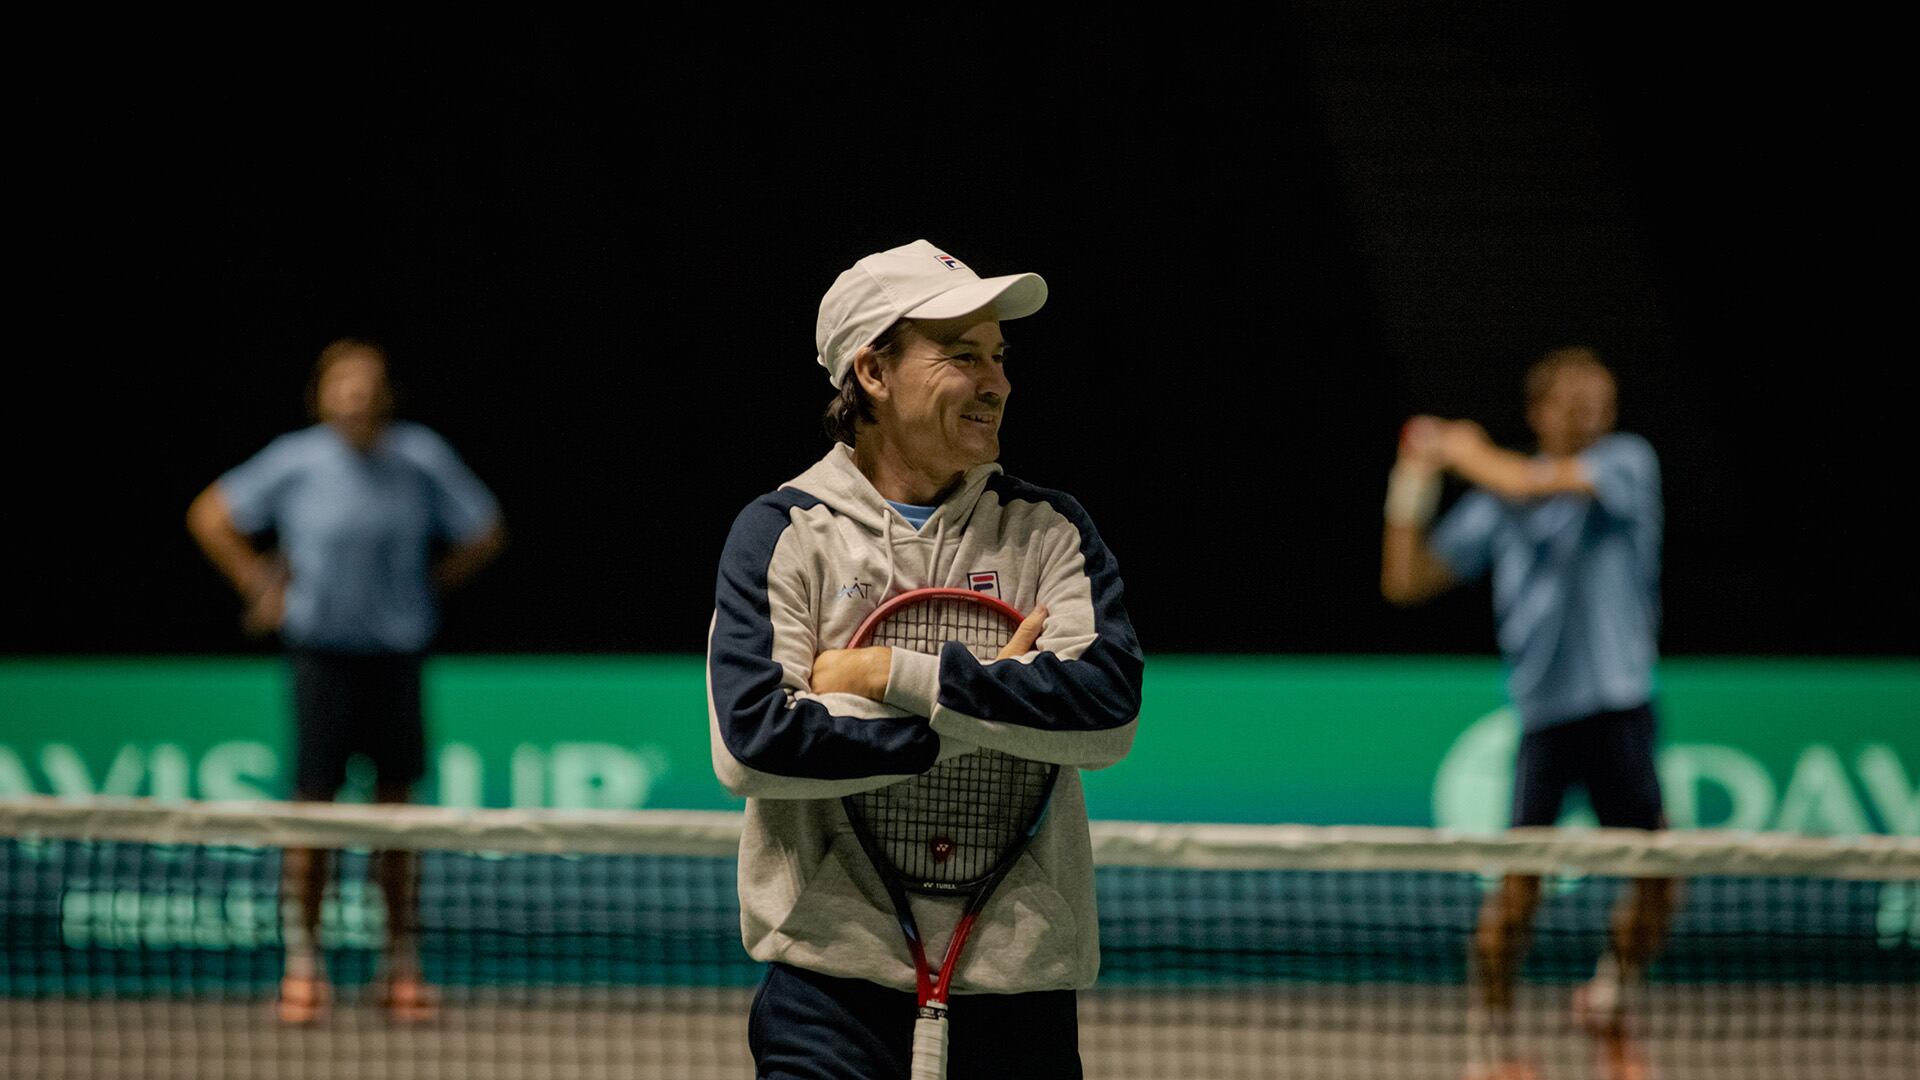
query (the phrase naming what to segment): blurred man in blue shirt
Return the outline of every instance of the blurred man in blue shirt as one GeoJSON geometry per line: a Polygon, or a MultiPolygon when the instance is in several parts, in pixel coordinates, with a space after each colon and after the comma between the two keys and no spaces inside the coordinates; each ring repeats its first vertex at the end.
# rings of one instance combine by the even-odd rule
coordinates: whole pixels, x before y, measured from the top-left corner
{"type": "MultiPolygon", "coordinates": [[[[360,754],[372,761],[377,802],[404,802],[427,766],[420,680],[424,658],[439,624],[438,593],[463,582],[500,551],[503,536],[496,499],[438,434],[419,424],[393,420],[387,354],[371,342],[341,338],[321,352],[308,387],[314,425],[279,437],[250,459],[224,474],[197,497],[188,511],[188,530],[242,597],[250,631],[279,634],[286,648],[293,689],[296,757],[294,799],[330,802],[344,783],[349,758],[360,754]],[[277,551],[262,550],[261,537],[277,537],[277,551]]],[[[316,938],[327,867],[326,852],[291,849],[284,854],[287,960],[277,1008],[286,1023],[309,1023],[323,1015],[330,996],[316,938]]],[[[413,931],[413,859],[405,852],[381,852],[375,870],[386,896],[389,934],[382,998],[396,1019],[427,1020],[436,1007],[421,975],[413,931]]]]}
{"type": "MultiPolygon", "coordinates": [[[[1602,827],[1657,829],[1665,824],[1653,753],[1657,723],[1654,709],[1663,513],[1658,460],[1639,436],[1615,432],[1615,379],[1592,350],[1574,347],[1553,350],[1527,373],[1528,420],[1540,442],[1533,456],[1502,450],[1473,422],[1417,416],[1406,423],[1387,498],[1381,588],[1391,602],[1411,605],[1489,573],[1508,693],[1524,729],[1517,757],[1511,821],[1514,826],[1553,826],[1570,787],[1583,787],[1602,827]],[[1475,485],[1431,530],[1444,471],[1475,485]]],[[[1535,1074],[1510,1043],[1512,992],[1541,892],[1538,877],[1514,875],[1487,898],[1475,940],[1474,1078],[1507,1080],[1535,1074]]],[[[1615,913],[1609,947],[1592,980],[1575,994],[1576,1018],[1599,1040],[1609,1075],[1622,1078],[1644,1074],[1644,1064],[1627,1036],[1624,999],[1664,939],[1675,897],[1672,881],[1636,880],[1615,913]]]]}

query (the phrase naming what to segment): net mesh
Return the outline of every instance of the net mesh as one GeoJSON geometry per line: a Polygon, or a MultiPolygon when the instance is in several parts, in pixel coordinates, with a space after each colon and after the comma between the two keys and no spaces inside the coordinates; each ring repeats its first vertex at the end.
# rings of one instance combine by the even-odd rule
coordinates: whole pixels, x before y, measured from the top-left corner
{"type": "MultiPolygon", "coordinates": [[[[0,1075],[42,1077],[750,1077],[746,1009],[762,971],[741,949],[733,857],[739,822],[732,814],[461,812],[433,808],[68,804],[31,800],[0,807],[0,1075]],[[278,892],[282,846],[339,848],[320,938],[336,998],[325,1019],[304,1028],[280,1025],[270,1009],[285,955],[278,892]],[[444,1005],[430,1024],[394,1024],[376,1003],[387,919],[368,852],[418,850],[419,958],[444,1005]]],[[[1660,1077],[1910,1077],[1920,1073],[1920,843],[1881,837],[1841,841],[1706,834],[1521,831],[1499,838],[1452,837],[1419,830],[1105,824],[1094,824],[1103,960],[1099,987],[1081,995],[1082,1052],[1090,1078],[1459,1077],[1468,1055],[1469,945],[1492,875],[1506,871],[1549,873],[1513,1011],[1513,1040],[1545,1077],[1596,1077],[1596,1045],[1568,1020],[1572,997],[1604,949],[1613,905],[1634,876],[1686,879],[1668,944],[1629,1001],[1637,1048],[1660,1077]]]]}

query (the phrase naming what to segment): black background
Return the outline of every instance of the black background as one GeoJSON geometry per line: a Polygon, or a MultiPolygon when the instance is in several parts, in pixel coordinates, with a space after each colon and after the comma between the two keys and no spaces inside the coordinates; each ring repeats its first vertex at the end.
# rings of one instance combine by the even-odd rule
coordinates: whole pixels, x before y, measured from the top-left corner
{"type": "Polygon", "coordinates": [[[212,478],[304,420],[301,389],[312,356],[332,336],[371,335],[393,351],[405,415],[438,428],[503,500],[512,548],[449,608],[449,651],[700,651],[716,557],[734,513],[823,452],[817,417],[829,394],[810,339],[820,292],[857,256],[925,236],[986,274],[1036,270],[1053,286],[1045,311],[1006,328],[1018,351],[1002,461],[1014,475],[1076,494],[1117,553],[1148,651],[1491,652],[1484,585],[1405,613],[1376,596],[1380,504],[1399,420],[1417,410],[1476,417],[1508,445],[1525,446],[1518,381],[1529,359],[1565,339],[1595,344],[1621,372],[1623,426],[1652,438],[1667,472],[1667,652],[1896,654],[1916,651],[1912,547],[1893,522],[1915,499],[1907,328],[1911,186],[1893,164],[1908,136],[1886,27],[1769,22],[1685,25],[1611,6],[1296,4],[1222,22],[973,13],[936,20],[837,14],[845,23],[721,16],[668,24],[366,23],[68,25],[23,34],[13,75],[13,347],[8,435],[17,575],[0,650],[16,653],[244,652],[233,599],[184,534],[185,505],[212,478]],[[1471,172],[1434,172],[1359,109],[1371,71],[1420,72],[1440,40],[1452,80],[1548,88],[1593,136],[1585,183],[1621,209],[1607,230],[1558,235],[1561,293],[1535,304],[1527,280],[1479,272],[1470,250],[1433,271],[1397,256],[1368,167],[1467,205],[1486,204],[1471,172]],[[1645,310],[1629,326],[1569,295],[1585,253],[1647,287],[1645,310]],[[1397,311],[1468,312],[1434,338],[1397,311]]]}

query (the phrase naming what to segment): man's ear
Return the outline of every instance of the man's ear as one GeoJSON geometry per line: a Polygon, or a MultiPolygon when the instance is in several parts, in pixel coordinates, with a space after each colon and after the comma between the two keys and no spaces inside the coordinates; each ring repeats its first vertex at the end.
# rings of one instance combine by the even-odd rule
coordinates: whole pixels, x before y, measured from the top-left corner
{"type": "Polygon", "coordinates": [[[862,346],[855,352],[850,369],[852,377],[857,378],[862,388],[870,399],[877,401],[887,400],[890,396],[885,377],[885,367],[878,353],[870,346],[862,346]]]}

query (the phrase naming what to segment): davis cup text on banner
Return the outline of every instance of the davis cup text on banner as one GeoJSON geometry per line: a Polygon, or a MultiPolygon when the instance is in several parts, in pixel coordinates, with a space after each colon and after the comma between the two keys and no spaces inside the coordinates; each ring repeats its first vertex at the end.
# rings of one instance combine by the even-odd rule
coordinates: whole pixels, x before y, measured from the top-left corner
{"type": "MultiPolygon", "coordinates": [[[[1137,746],[1126,762],[1087,776],[1088,810],[1105,819],[1429,826],[1482,832],[1502,825],[1517,731],[1503,708],[1498,662],[1465,659],[1166,656],[1152,658],[1137,746]]],[[[1920,662],[1679,660],[1663,664],[1661,774],[1670,820],[1679,827],[1783,830],[1817,834],[1920,833],[1920,662]]],[[[437,659],[427,669],[432,766],[419,798],[452,806],[607,808],[739,809],[710,773],[700,657],[437,659]]],[[[122,795],[217,800],[285,797],[291,785],[283,672],[272,660],[0,660],[0,797],[122,795]]]]}
{"type": "MultiPolygon", "coordinates": [[[[176,743],[121,744],[103,766],[91,765],[74,744],[54,741],[26,751],[0,743],[0,799],[36,795],[76,799],[96,797],[148,797],[166,800],[253,800],[285,797],[287,764],[278,748],[263,742],[233,741],[216,744],[197,754],[176,743]]],[[[516,745],[505,759],[490,764],[475,746],[454,741],[435,750],[429,786],[434,804],[473,808],[488,806],[572,809],[635,809],[651,806],[654,784],[668,771],[666,751],[654,746],[625,747],[593,741],[516,745]]],[[[367,784],[361,782],[358,796],[365,797],[367,784]]]]}

